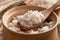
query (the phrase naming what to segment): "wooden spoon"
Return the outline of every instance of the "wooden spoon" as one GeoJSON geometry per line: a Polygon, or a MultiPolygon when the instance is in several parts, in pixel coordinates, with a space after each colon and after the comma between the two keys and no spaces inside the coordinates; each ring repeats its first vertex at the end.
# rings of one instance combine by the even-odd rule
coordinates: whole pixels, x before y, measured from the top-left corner
{"type": "Polygon", "coordinates": [[[21,30],[26,31],[37,28],[40,26],[42,25],[40,24],[44,24],[43,23],[51,13],[54,9],[60,5],[60,1],[58,0],[57,3],[56,3],[51,7],[48,9],[44,11],[41,12],[45,15],[45,17],[41,22],[37,24],[32,27],[24,27],[20,25],[21,30]]]}

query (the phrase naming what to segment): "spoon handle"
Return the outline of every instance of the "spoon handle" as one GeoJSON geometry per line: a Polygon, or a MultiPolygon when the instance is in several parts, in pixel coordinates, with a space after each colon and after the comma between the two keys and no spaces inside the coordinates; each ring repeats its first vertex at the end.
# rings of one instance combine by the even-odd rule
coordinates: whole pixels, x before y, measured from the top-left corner
{"type": "Polygon", "coordinates": [[[53,6],[46,10],[41,13],[44,13],[47,18],[47,14],[49,16],[52,11],[57,7],[60,6],[60,0],[58,0],[53,6]]]}

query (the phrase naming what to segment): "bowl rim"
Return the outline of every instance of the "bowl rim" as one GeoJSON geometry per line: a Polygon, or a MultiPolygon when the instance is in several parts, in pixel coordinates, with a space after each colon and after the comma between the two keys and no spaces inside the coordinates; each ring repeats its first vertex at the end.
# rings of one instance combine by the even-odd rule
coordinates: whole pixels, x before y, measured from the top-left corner
{"type": "MultiPolygon", "coordinates": [[[[12,29],[7,28],[7,27],[4,22],[4,16],[6,16],[7,12],[8,14],[10,10],[11,12],[11,10],[17,8],[15,7],[11,9],[6,12],[5,13],[2,18],[2,21],[5,28],[10,31],[17,34],[29,35],[31,35],[42,34],[46,33],[52,30],[57,26],[58,22],[58,17],[54,11],[53,13],[56,17],[57,20],[54,26],[48,30],[40,33],[31,34],[29,33],[24,33],[18,32],[20,33],[10,30],[12,29]]],[[[26,5],[21,5],[24,6],[28,6],[26,5]]],[[[16,6],[19,7],[20,9],[20,6],[16,6]]],[[[37,7],[36,5],[35,7],[37,7]]]]}

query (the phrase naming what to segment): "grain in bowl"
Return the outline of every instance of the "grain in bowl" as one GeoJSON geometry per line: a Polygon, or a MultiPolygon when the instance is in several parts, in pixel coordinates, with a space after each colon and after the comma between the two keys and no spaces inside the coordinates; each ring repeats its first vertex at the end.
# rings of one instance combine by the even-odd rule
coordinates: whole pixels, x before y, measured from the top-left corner
{"type": "Polygon", "coordinates": [[[36,29],[31,29],[32,30],[24,31],[24,30],[22,30],[23,29],[22,27],[21,28],[18,27],[21,25],[22,26],[29,28],[29,27],[33,27],[36,24],[40,23],[44,19],[45,16],[44,16],[44,14],[41,12],[38,11],[38,10],[35,10],[33,11],[33,10],[30,10],[26,12],[25,14],[22,15],[18,15],[13,17],[12,21],[8,24],[9,27],[8,28],[11,29],[11,30],[19,33],[19,32],[30,33],[32,34],[33,33],[34,34],[35,33],[43,32],[49,30],[53,26],[53,21],[49,21],[49,22],[46,21],[46,22],[45,22],[39,28],[36,28],[36,29]],[[22,29],[21,28],[22,28],[22,29]]]}

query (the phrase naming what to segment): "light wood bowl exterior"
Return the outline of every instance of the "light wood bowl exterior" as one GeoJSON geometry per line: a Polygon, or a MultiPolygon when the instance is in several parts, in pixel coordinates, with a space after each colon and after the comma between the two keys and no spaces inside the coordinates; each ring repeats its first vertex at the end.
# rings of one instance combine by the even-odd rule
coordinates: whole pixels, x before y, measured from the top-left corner
{"type": "Polygon", "coordinates": [[[9,10],[3,15],[2,19],[4,27],[3,30],[3,40],[58,40],[58,35],[57,26],[58,22],[56,14],[53,12],[48,18],[49,22],[51,19],[54,23],[54,26],[50,29],[47,31],[40,33],[34,34],[22,33],[18,33],[13,31],[9,29],[8,28],[8,23],[11,21],[12,17],[20,14],[21,15],[28,11],[29,10],[40,10],[38,11],[46,10],[44,8],[35,6],[28,6],[25,5],[21,6],[15,7],[9,10]]]}

